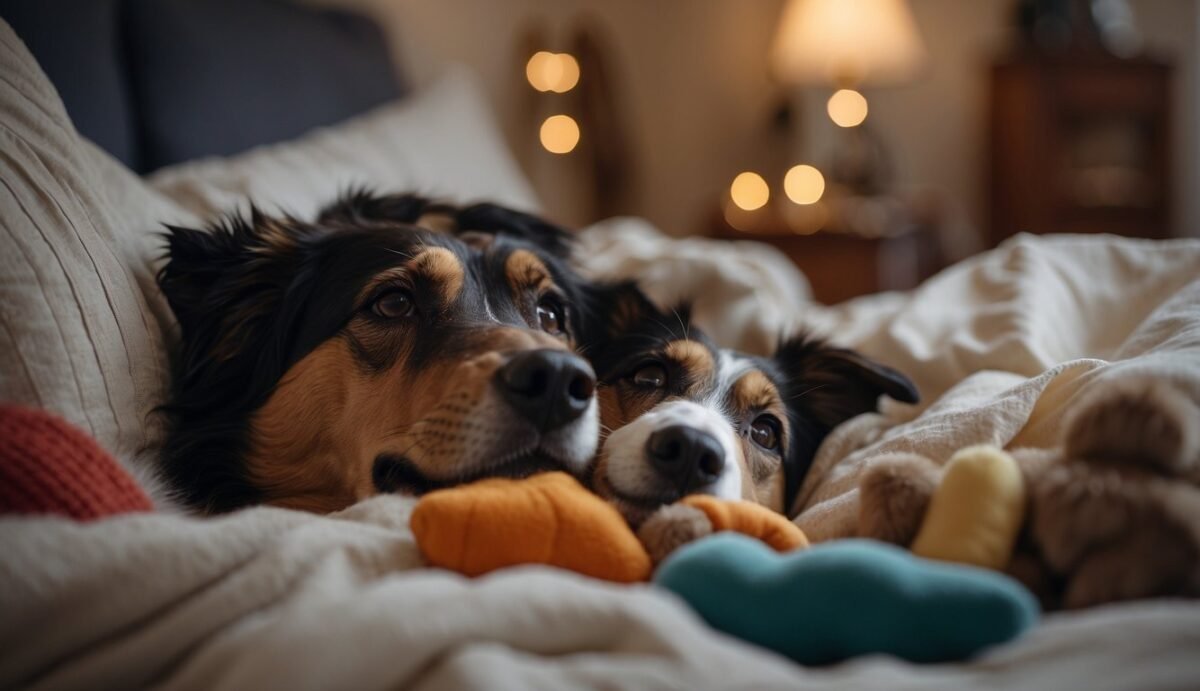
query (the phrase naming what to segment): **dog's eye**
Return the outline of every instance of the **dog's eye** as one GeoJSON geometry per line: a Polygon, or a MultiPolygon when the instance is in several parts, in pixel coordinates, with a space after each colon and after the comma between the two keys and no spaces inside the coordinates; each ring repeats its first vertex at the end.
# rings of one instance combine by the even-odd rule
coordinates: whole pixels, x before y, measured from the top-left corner
{"type": "Polygon", "coordinates": [[[539,324],[543,331],[553,335],[563,335],[563,311],[561,306],[554,300],[550,298],[544,298],[537,304],[537,315],[539,324]]]}
{"type": "Polygon", "coordinates": [[[640,367],[631,375],[630,380],[636,385],[641,387],[658,389],[662,388],[666,385],[667,375],[665,368],[660,364],[656,363],[649,363],[640,367]]]}
{"type": "Polygon", "coordinates": [[[755,419],[750,428],[750,437],[759,446],[767,450],[776,450],[779,446],[779,422],[773,415],[762,415],[755,419]]]}
{"type": "Polygon", "coordinates": [[[377,297],[371,307],[372,312],[378,316],[387,319],[400,319],[410,316],[414,310],[414,302],[411,294],[404,290],[388,290],[377,297]]]}

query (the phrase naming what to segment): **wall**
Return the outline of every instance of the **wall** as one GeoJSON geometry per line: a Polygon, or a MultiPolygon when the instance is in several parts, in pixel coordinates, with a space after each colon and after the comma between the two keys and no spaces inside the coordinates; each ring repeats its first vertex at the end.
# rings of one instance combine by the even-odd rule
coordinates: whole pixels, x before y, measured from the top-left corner
{"type": "MultiPolygon", "coordinates": [[[[564,40],[572,20],[585,14],[610,37],[632,141],[640,191],[630,208],[673,234],[704,232],[717,200],[736,171],[765,165],[770,147],[769,124],[781,97],[767,77],[766,53],[783,0],[339,0],[307,0],[361,6],[379,15],[395,39],[399,60],[417,84],[427,81],[448,61],[468,64],[482,76],[511,144],[521,155],[550,213],[569,222],[579,222],[570,203],[568,167],[534,145],[535,124],[523,121],[528,90],[523,81],[520,40],[531,25],[540,23],[551,36],[564,40]]],[[[953,245],[963,252],[974,247],[985,217],[984,181],[986,69],[990,59],[1004,44],[1011,4],[1008,0],[913,0],[912,7],[931,59],[921,76],[909,86],[871,92],[872,121],[894,150],[900,181],[939,189],[958,234],[953,245]]],[[[1193,0],[1133,0],[1132,5],[1151,52],[1173,56],[1177,65],[1175,123],[1180,146],[1176,158],[1175,225],[1177,232],[1200,235],[1200,109],[1200,3],[1193,0]]],[[[830,140],[822,114],[824,95],[810,92],[803,103],[803,156],[819,161],[830,140]]]]}

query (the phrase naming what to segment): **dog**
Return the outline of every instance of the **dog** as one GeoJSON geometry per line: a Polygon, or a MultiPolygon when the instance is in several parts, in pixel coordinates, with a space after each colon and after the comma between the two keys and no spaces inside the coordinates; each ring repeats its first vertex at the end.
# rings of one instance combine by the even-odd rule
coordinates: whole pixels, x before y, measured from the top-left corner
{"type": "Polygon", "coordinates": [[[489,203],[457,207],[410,194],[378,195],[359,190],[346,194],[310,222],[253,211],[202,230],[167,227],[168,259],[157,280],[177,319],[181,338],[170,398],[164,409],[170,423],[163,458],[164,475],[188,506],[215,513],[261,503],[328,513],[380,492],[421,493],[487,476],[523,476],[551,468],[581,475],[595,454],[599,433],[594,371],[574,350],[582,330],[583,282],[567,264],[570,242],[565,231],[538,218],[489,203]]]}
{"type": "Polygon", "coordinates": [[[702,493],[725,499],[753,501],[783,514],[791,507],[822,440],[838,424],[861,413],[875,411],[881,394],[908,404],[919,401],[915,386],[903,374],[854,352],[803,334],[783,340],[771,357],[756,357],[717,347],[691,323],[687,308],[661,312],[632,284],[619,284],[601,292],[606,325],[589,334],[586,351],[597,374],[603,438],[601,450],[588,475],[594,491],[615,505],[635,528],[658,510],[689,494],[702,493]]]}

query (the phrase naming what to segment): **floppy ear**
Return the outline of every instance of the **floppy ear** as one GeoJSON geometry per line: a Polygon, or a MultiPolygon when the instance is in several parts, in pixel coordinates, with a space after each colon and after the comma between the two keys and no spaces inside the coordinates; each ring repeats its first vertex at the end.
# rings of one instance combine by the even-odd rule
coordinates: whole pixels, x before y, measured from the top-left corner
{"type": "Polygon", "coordinates": [[[229,269],[231,264],[240,253],[240,242],[232,232],[212,232],[176,226],[167,226],[166,240],[168,261],[159,272],[157,277],[158,283],[184,333],[189,334],[194,331],[199,316],[202,312],[209,292],[229,269]]]}
{"type": "Polygon", "coordinates": [[[287,218],[273,218],[252,208],[249,221],[240,217],[230,218],[205,230],[167,227],[168,261],[158,274],[158,282],[180,325],[183,342],[183,365],[186,372],[196,371],[206,361],[224,361],[252,348],[254,336],[265,323],[288,318],[280,309],[286,294],[303,268],[303,259],[309,242],[321,233],[318,228],[287,218]]]}
{"type": "Polygon", "coordinates": [[[871,360],[852,350],[833,347],[818,339],[802,335],[783,341],[773,358],[787,378],[787,396],[789,407],[798,407],[824,426],[831,428],[861,413],[876,411],[880,394],[905,403],[915,403],[920,399],[916,388],[906,376],[891,368],[871,360]]]}
{"type": "Polygon", "coordinates": [[[599,344],[617,339],[627,334],[645,321],[665,319],[665,315],[650,301],[633,281],[611,283],[594,283],[585,285],[584,302],[581,311],[583,342],[587,344],[599,344]]]}

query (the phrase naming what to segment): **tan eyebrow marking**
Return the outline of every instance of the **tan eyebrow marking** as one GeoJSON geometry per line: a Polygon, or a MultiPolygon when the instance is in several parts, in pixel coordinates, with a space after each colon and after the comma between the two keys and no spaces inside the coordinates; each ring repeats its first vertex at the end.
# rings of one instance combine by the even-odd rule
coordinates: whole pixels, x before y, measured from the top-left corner
{"type": "Polygon", "coordinates": [[[777,388],[761,371],[751,370],[741,377],[735,384],[732,394],[732,398],[737,410],[745,410],[756,409],[763,410],[780,406],[781,400],[777,388]]]}
{"type": "Polygon", "coordinates": [[[716,364],[710,351],[705,346],[698,342],[690,340],[677,340],[669,343],[664,350],[666,356],[676,363],[695,380],[692,388],[703,387],[714,380],[716,373],[716,364]]]}
{"type": "Polygon", "coordinates": [[[534,254],[528,250],[518,249],[508,256],[505,262],[505,273],[514,297],[518,298],[522,291],[531,288],[535,288],[543,292],[554,285],[549,271],[543,262],[534,254]]]}
{"type": "Polygon", "coordinates": [[[420,216],[415,223],[417,226],[431,230],[436,232],[448,234],[455,230],[456,224],[456,220],[452,213],[444,210],[434,210],[436,211],[427,212],[420,216]]]}
{"type": "Polygon", "coordinates": [[[437,286],[443,307],[450,305],[456,300],[461,292],[465,279],[463,266],[456,255],[448,249],[440,247],[429,247],[419,252],[403,265],[389,269],[376,275],[368,283],[359,293],[356,301],[360,304],[382,284],[413,274],[419,275],[429,280],[437,286]]]}

